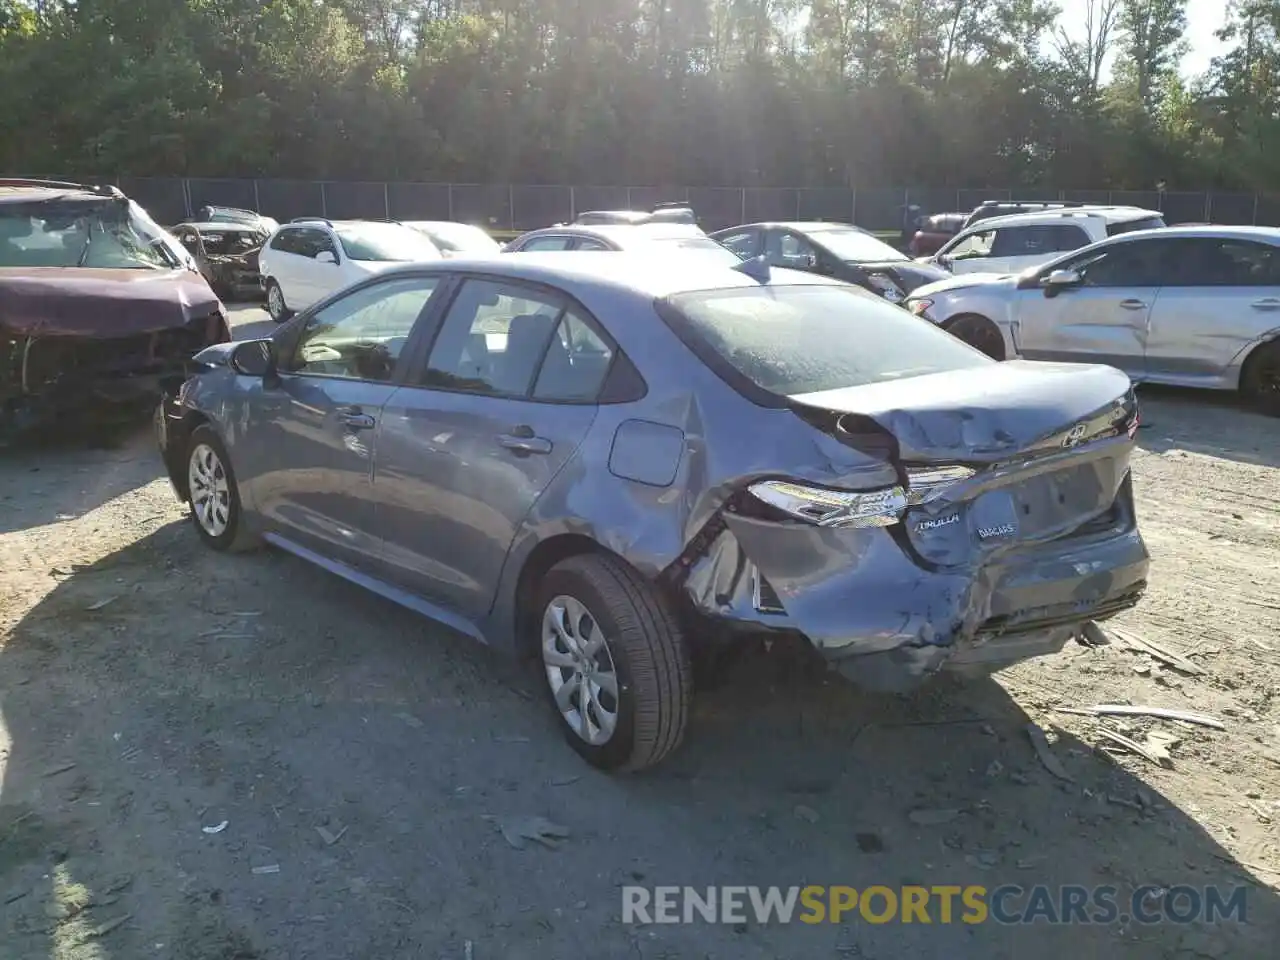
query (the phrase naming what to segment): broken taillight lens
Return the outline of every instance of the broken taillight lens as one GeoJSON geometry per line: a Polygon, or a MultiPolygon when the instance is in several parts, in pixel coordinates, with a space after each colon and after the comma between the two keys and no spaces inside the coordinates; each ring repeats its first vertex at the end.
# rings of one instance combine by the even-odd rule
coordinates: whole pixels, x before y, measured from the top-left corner
{"type": "Polygon", "coordinates": [[[793,517],[825,527],[871,527],[890,526],[899,522],[908,507],[928,503],[940,496],[945,488],[973,476],[975,471],[963,466],[908,468],[909,487],[894,486],[867,491],[847,491],[776,480],[759,482],[748,488],[756,498],[793,517]]]}

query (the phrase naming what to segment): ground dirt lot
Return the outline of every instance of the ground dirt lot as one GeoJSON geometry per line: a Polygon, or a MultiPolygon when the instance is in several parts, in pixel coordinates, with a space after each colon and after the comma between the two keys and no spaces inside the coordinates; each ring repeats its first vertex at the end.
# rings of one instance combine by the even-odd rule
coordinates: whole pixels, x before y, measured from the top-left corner
{"type": "Polygon", "coordinates": [[[700,697],[690,742],[669,764],[644,777],[610,778],[586,768],[562,742],[534,682],[487,651],[277,551],[230,558],[202,549],[163,478],[148,432],[113,450],[67,447],[0,454],[0,950],[3,960],[66,958],[245,960],[249,958],[753,960],[757,958],[1274,957],[1280,899],[1280,425],[1203,395],[1149,393],[1135,472],[1143,524],[1154,560],[1149,598],[1116,625],[1190,659],[1195,669],[1182,673],[1123,646],[1078,648],[963,688],[950,684],[909,700],[863,697],[775,652],[742,662],[731,684],[700,697]],[[1133,884],[1246,886],[1248,924],[1028,926],[917,924],[623,926],[619,886],[630,884],[1118,885],[1123,897],[1133,884]],[[1116,701],[1188,709],[1222,718],[1226,731],[1142,719],[1098,720],[1054,710],[1116,701]],[[512,849],[488,817],[544,815],[572,830],[561,849],[512,849]],[[1170,768],[1108,748],[1104,727],[1144,742],[1147,730],[1172,733],[1170,768]],[[1046,728],[1065,781],[1038,760],[1024,729],[1031,720],[1046,728]]]}

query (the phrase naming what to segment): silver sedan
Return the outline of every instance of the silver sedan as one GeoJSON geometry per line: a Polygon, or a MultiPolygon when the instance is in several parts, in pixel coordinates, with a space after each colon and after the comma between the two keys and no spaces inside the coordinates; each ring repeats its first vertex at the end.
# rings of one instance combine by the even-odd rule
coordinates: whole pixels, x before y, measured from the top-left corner
{"type": "Polygon", "coordinates": [[[1016,276],[969,275],[952,278],[914,290],[906,305],[917,315],[928,318],[998,360],[1019,357],[1036,360],[1101,362],[1123,369],[1134,381],[1223,390],[1238,390],[1263,411],[1280,415],[1280,229],[1250,227],[1198,226],[1127,233],[1084,248],[1016,276]]]}

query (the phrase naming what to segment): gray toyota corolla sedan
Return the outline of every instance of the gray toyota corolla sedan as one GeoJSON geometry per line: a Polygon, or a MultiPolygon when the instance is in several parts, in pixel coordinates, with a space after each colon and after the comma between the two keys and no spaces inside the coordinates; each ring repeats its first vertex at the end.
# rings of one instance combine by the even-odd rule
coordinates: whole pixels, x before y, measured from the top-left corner
{"type": "Polygon", "coordinates": [[[804,638],[847,677],[873,689],[906,690],[940,670],[985,671],[1058,650],[1087,623],[1133,606],[1144,591],[1149,556],[1135,525],[1129,461],[1138,420],[1128,377],[1106,366],[993,361],[930,324],[855,287],[750,261],[724,268],[698,260],[602,253],[592,257],[532,253],[406,266],[370,278],[307,309],[266,340],[211,346],[196,358],[206,367],[165,400],[157,415],[160,447],[178,497],[191,503],[195,532],[212,548],[235,551],[266,541],[480,640],[539,660],[546,693],[575,749],[598,767],[636,769],[661,761],[682,740],[690,712],[692,663],[717,646],[784,634],[804,638]]]}

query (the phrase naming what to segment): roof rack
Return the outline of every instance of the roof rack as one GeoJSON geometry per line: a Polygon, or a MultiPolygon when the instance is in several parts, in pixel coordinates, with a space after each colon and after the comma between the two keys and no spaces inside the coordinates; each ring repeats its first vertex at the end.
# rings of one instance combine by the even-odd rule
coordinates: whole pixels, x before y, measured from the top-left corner
{"type": "Polygon", "coordinates": [[[91,185],[66,181],[61,181],[33,178],[0,178],[0,186],[9,187],[31,187],[57,189],[79,190],[112,197],[123,197],[124,195],[116,186],[108,184],[95,184],[91,185]]]}
{"type": "Polygon", "coordinates": [[[1000,200],[988,200],[980,203],[978,208],[1001,207],[1020,207],[1024,206],[1041,207],[1073,207],[1097,205],[1096,203],[1084,201],[1048,200],[1024,201],[1000,200]]]}

